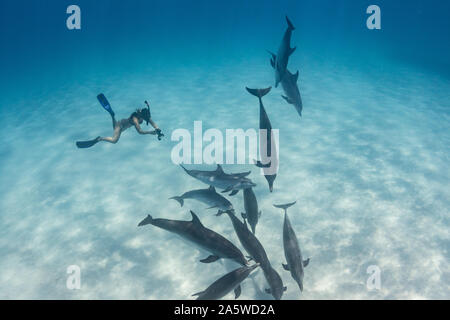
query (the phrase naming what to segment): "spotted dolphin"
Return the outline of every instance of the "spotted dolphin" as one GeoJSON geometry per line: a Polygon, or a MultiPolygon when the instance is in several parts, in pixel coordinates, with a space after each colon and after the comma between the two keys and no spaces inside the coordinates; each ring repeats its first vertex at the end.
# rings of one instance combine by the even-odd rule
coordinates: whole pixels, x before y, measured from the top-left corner
{"type": "Polygon", "coordinates": [[[253,233],[249,230],[246,222],[242,223],[234,214],[232,211],[225,211],[230,218],[236,233],[242,245],[250,256],[255,262],[260,264],[270,288],[265,291],[272,295],[275,299],[279,300],[286,289],[283,285],[281,278],[278,274],[272,267],[263,246],[253,233]]]}
{"type": "MultiPolygon", "coordinates": [[[[285,94],[281,96],[286,100],[286,102],[293,105],[301,118],[302,112],[303,106],[301,97],[297,82],[299,75],[299,70],[294,75],[286,68],[286,73],[281,82],[284,93],[285,94]]],[[[272,58],[271,63],[272,67],[275,67],[274,58],[272,58]]]]}
{"type": "Polygon", "coordinates": [[[290,44],[291,40],[292,32],[295,28],[287,16],[286,15],[286,19],[288,26],[285,32],[280,45],[278,51],[276,55],[271,53],[274,57],[275,79],[275,87],[277,88],[279,83],[280,83],[285,75],[290,55],[296,50],[297,47],[291,48],[290,44]]]}
{"type": "Polygon", "coordinates": [[[257,200],[252,188],[246,188],[248,189],[244,189],[243,194],[245,213],[242,213],[242,217],[248,221],[252,230],[253,234],[255,234],[256,230],[256,226],[258,222],[259,218],[262,212],[258,210],[258,205],[257,200]]]}
{"type": "Polygon", "coordinates": [[[247,91],[259,99],[260,112],[259,127],[259,148],[261,161],[257,161],[257,166],[263,169],[264,175],[268,183],[270,192],[273,192],[273,184],[277,174],[278,166],[278,160],[275,139],[270,121],[262,102],[262,97],[271,91],[271,87],[264,89],[251,89],[246,87],[247,91]]]}
{"type": "Polygon", "coordinates": [[[273,205],[277,208],[280,208],[284,210],[284,217],[283,238],[284,250],[287,264],[283,264],[283,268],[291,273],[292,278],[296,281],[299,287],[300,291],[303,291],[303,287],[304,269],[309,263],[310,259],[303,260],[298,241],[287,214],[287,209],[291,206],[297,202],[290,203],[281,205],[273,205]]]}
{"type": "Polygon", "coordinates": [[[149,224],[176,234],[182,238],[191,242],[211,253],[211,255],[200,261],[204,263],[210,263],[222,258],[225,259],[230,259],[242,265],[247,265],[247,261],[241,251],[231,242],[219,234],[203,226],[196,214],[191,210],[192,221],[185,221],[162,219],[155,219],[150,215],[149,215],[137,225],[142,226],[149,224]]]}
{"type": "Polygon", "coordinates": [[[247,172],[230,174],[226,174],[223,170],[222,166],[218,164],[217,169],[212,171],[194,170],[189,170],[181,165],[187,174],[204,183],[208,185],[225,190],[221,192],[227,192],[231,191],[230,196],[235,195],[239,190],[244,189],[250,187],[257,186],[249,178],[245,178],[252,172],[247,172]]]}
{"type": "Polygon", "coordinates": [[[229,201],[224,197],[215,191],[215,187],[211,186],[209,188],[203,189],[193,190],[186,192],[180,196],[172,197],[168,199],[173,199],[179,202],[182,207],[185,199],[193,199],[201,202],[211,206],[207,209],[218,208],[219,212],[229,210],[233,210],[233,206],[230,201],[229,201]]]}
{"type": "Polygon", "coordinates": [[[251,266],[244,266],[234,270],[223,276],[217,280],[213,283],[206,289],[204,291],[193,294],[193,296],[198,296],[197,300],[215,300],[219,299],[223,297],[233,290],[234,290],[236,300],[241,294],[241,282],[245,280],[250,274],[254,270],[259,266],[259,264],[255,264],[251,266]]]}

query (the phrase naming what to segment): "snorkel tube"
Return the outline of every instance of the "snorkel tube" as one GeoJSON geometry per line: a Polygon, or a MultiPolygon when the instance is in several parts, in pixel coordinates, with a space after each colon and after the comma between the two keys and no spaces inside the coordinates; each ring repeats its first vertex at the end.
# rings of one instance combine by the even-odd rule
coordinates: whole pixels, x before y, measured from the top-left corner
{"type": "MultiPolygon", "coordinates": [[[[151,117],[150,109],[149,104],[147,100],[144,101],[147,106],[148,114],[148,121],[146,118],[147,126],[149,122],[151,117]]],[[[158,140],[162,140],[161,139],[164,135],[159,128],[155,128],[155,132],[156,132],[158,136],[158,140]]],[[[152,126],[154,126],[154,127],[157,125],[152,122],[152,126]]]]}

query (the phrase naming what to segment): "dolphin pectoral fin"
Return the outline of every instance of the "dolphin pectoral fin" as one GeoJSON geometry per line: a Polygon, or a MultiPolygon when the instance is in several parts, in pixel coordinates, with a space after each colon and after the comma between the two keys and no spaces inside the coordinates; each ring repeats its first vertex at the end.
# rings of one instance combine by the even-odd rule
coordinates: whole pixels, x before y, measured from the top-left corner
{"type": "Polygon", "coordinates": [[[288,265],[286,264],[282,264],[282,265],[284,269],[284,270],[289,271],[290,271],[290,269],[288,265]]]}
{"type": "Polygon", "coordinates": [[[285,99],[287,103],[292,104],[293,104],[292,100],[290,100],[287,96],[281,95],[283,99],[285,99]]]}
{"type": "Polygon", "coordinates": [[[271,289],[270,288],[266,288],[265,291],[267,294],[271,294],[271,289]]]}
{"type": "Polygon", "coordinates": [[[228,187],[222,191],[220,192],[222,193],[226,193],[231,191],[232,189],[233,191],[233,186],[230,186],[228,187]]]}
{"type": "Polygon", "coordinates": [[[207,258],[200,260],[200,262],[205,263],[211,263],[216,261],[221,258],[220,257],[213,255],[208,256],[207,258]]]}
{"type": "Polygon", "coordinates": [[[259,211],[258,214],[258,218],[260,218],[262,213],[262,211],[259,211]]]}
{"type": "Polygon", "coordinates": [[[220,216],[224,213],[226,212],[224,211],[219,209],[216,215],[216,216],[220,216]]]}
{"type": "Polygon", "coordinates": [[[238,188],[237,190],[233,190],[229,195],[229,196],[233,196],[237,194],[239,192],[238,188]]]}
{"type": "Polygon", "coordinates": [[[273,69],[274,68],[275,70],[275,62],[274,58],[271,58],[270,61],[270,63],[273,69]]]}
{"type": "Polygon", "coordinates": [[[206,210],[211,209],[217,208],[219,206],[216,205],[214,206],[213,206],[206,208],[206,210]]]}
{"type": "Polygon", "coordinates": [[[237,299],[241,294],[241,287],[239,284],[234,290],[235,295],[235,299],[237,299]]]}
{"type": "Polygon", "coordinates": [[[291,55],[295,52],[296,48],[296,47],[292,48],[291,47],[289,54],[290,55],[291,55]]]}
{"type": "Polygon", "coordinates": [[[303,267],[307,267],[310,261],[310,258],[308,258],[308,259],[303,261],[303,267]]]}

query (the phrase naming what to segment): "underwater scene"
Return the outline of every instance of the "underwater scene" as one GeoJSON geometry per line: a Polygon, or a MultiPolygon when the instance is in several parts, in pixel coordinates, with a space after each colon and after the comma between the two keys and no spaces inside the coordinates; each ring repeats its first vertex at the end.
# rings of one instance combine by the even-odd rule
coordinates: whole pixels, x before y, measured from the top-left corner
{"type": "Polygon", "coordinates": [[[271,300],[446,299],[450,298],[450,26],[448,1],[266,0],[132,0],[126,1],[4,0],[0,1],[0,127],[0,299],[115,299],[170,300],[214,299],[271,300]]]}

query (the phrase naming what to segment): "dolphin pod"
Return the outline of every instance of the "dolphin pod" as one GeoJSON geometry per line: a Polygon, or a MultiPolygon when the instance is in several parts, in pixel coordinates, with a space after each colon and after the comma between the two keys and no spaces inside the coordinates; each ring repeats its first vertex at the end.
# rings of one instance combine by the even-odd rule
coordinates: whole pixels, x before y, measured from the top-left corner
{"type": "MultiPolygon", "coordinates": [[[[226,274],[215,281],[203,291],[194,294],[198,300],[220,299],[233,291],[237,300],[241,293],[241,283],[256,269],[260,267],[269,286],[264,291],[278,301],[287,289],[280,275],[272,266],[265,250],[255,234],[261,213],[253,188],[257,185],[248,178],[251,172],[225,173],[221,165],[217,164],[217,168],[211,171],[201,170],[188,170],[182,165],[183,170],[190,176],[209,186],[205,189],[190,190],[181,195],[169,198],[177,201],[182,208],[186,199],[191,199],[199,201],[208,205],[208,209],[217,208],[219,216],[225,213],[229,217],[240,243],[255,264],[249,266],[247,260],[240,249],[228,240],[214,231],[204,227],[195,213],[191,210],[192,220],[188,221],[161,219],[155,219],[150,215],[140,222],[137,226],[152,225],[178,235],[183,238],[211,253],[207,258],[199,260],[204,263],[211,263],[221,259],[231,259],[242,266],[226,274]],[[216,188],[232,196],[243,190],[244,213],[242,213],[243,223],[236,215],[232,203],[222,195],[216,192],[216,188]]],[[[294,75],[288,70],[289,58],[296,49],[291,47],[292,32],[295,28],[290,20],[286,17],[287,27],[276,55],[273,52],[270,62],[275,74],[275,89],[280,83],[284,93],[281,97],[288,103],[293,105],[301,118],[303,106],[298,84],[299,70],[294,75]]],[[[260,160],[254,164],[261,169],[268,184],[269,191],[273,192],[274,182],[277,176],[279,161],[272,126],[263,103],[262,98],[270,92],[272,87],[261,89],[253,89],[246,87],[247,92],[259,99],[259,152],[260,160]]],[[[297,202],[273,206],[284,210],[283,237],[283,242],[286,264],[282,263],[283,268],[291,273],[291,277],[296,281],[301,292],[303,291],[304,268],[309,264],[310,259],[303,260],[298,241],[286,210],[297,202]]]]}
{"type": "Polygon", "coordinates": [[[233,290],[234,290],[236,300],[241,294],[241,282],[245,280],[249,276],[252,271],[256,269],[260,265],[257,263],[251,266],[244,266],[234,270],[223,276],[210,285],[208,288],[203,291],[193,294],[193,296],[198,296],[196,300],[215,300],[221,298],[233,290]]]}
{"type": "Polygon", "coordinates": [[[215,187],[211,186],[206,189],[193,190],[186,192],[180,196],[177,196],[169,198],[178,201],[182,207],[184,204],[184,199],[193,199],[201,202],[206,204],[210,206],[208,209],[218,208],[218,215],[223,211],[229,210],[233,210],[233,206],[230,201],[225,198],[216,192],[215,187]]]}
{"type": "Polygon", "coordinates": [[[203,226],[196,214],[191,210],[192,221],[185,221],[162,219],[155,219],[150,215],[149,215],[137,225],[142,226],[149,224],[165,230],[174,233],[211,253],[211,255],[200,261],[204,263],[209,263],[214,262],[222,258],[225,259],[230,259],[242,265],[247,265],[247,261],[241,251],[231,242],[219,234],[203,226]]]}
{"type": "Polygon", "coordinates": [[[301,252],[296,235],[291,225],[289,218],[287,214],[287,209],[296,203],[296,202],[286,204],[282,205],[274,205],[274,207],[284,209],[284,215],[283,240],[285,256],[288,264],[283,264],[283,268],[287,271],[290,271],[292,277],[297,283],[301,292],[303,288],[304,268],[309,264],[310,259],[303,260],[301,252]]]}

